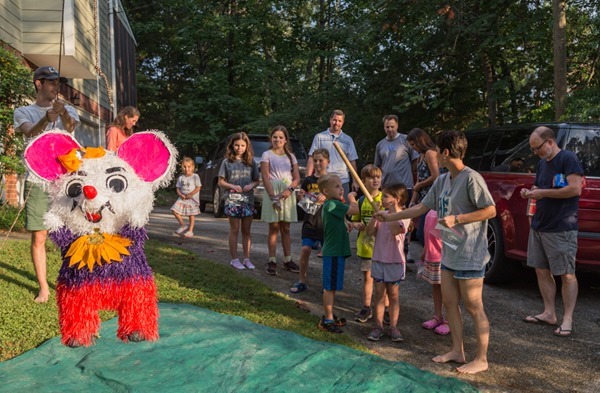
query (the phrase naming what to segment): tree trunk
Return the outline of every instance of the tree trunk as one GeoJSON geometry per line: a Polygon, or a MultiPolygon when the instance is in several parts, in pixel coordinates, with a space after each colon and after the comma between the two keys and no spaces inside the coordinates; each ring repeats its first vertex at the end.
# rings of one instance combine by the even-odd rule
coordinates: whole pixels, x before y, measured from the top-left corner
{"type": "Polygon", "coordinates": [[[566,4],[566,0],[553,0],[553,54],[554,58],[555,108],[555,121],[559,121],[564,113],[566,108],[567,85],[566,44],[566,11],[565,13],[566,4]]]}
{"type": "Polygon", "coordinates": [[[494,71],[489,57],[486,53],[482,53],[482,65],[485,77],[486,83],[486,93],[488,113],[488,126],[492,127],[496,126],[496,99],[495,95],[493,91],[494,77],[494,71]]]}

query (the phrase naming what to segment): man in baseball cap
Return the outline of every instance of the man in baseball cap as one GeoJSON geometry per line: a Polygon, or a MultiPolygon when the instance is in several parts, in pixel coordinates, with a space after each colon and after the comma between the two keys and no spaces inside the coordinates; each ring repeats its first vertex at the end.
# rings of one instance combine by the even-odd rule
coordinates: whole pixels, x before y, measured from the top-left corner
{"type": "Polygon", "coordinates": [[[61,77],[59,73],[54,67],[50,66],[43,66],[45,67],[40,67],[35,70],[33,79],[34,83],[39,80],[54,80],[59,79],[59,83],[67,83],[67,78],[61,77]]]}
{"type": "MultiPolygon", "coordinates": [[[[14,112],[14,119],[13,126],[15,130],[19,131],[29,138],[36,136],[48,130],[59,128],[72,133],[81,122],[76,109],[59,97],[60,84],[67,82],[66,78],[61,78],[57,70],[50,66],[44,66],[35,70],[33,80],[36,91],[36,101],[29,105],[16,108],[14,112]]],[[[50,293],[47,277],[46,254],[45,246],[47,235],[47,230],[44,223],[44,215],[48,210],[48,194],[38,185],[26,180],[24,194],[26,198],[25,207],[25,213],[26,229],[31,232],[31,255],[39,287],[38,295],[34,298],[35,302],[43,303],[48,301],[50,293]]]]}

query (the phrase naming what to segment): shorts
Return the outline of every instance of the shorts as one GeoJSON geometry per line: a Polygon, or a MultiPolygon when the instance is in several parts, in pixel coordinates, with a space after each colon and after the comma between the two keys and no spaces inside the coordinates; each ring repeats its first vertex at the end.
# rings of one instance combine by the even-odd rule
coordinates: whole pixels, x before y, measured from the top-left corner
{"type": "Polygon", "coordinates": [[[454,273],[454,278],[459,280],[474,279],[479,279],[484,277],[486,272],[485,266],[480,270],[456,270],[449,268],[443,264],[441,264],[441,270],[445,270],[454,273]]]}
{"type": "Polygon", "coordinates": [[[320,250],[322,247],[322,243],[320,240],[316,240],[309,238],[303,237],[302,240],[302,247],[309,247],[313,250],[320,250]]]}
{"type": "Polygon", "coordinates": [[[323,289],[331,291],[343,290],[343,286],[345,267],[345,257],[333,256],[322,256],[323,270],[323,280],[322,278],[323,289]]]}
{"type": "Polygon", "coordinates": [[[44,224],[44,215],[48,212],[49,200],[49,194],[45,191],[37,184],[27,181],[25,184],[24,194],[26,199],[25,208],[25,226],[28,231],[42,231],[47,229],[44,224]]]}
{"type": "Polygon", "coordinates": [[[553,275],[557,276],[575,273],[575,262],[578,244],[577,241],[578,230],[555,232],[539,232],[531,229],[529,234],[527,258],[527,266],[535,268],[549,269],[553,275]]]}
{"type": "Polygon", "coordinates": [[[425,281],[433,285],[436,284],[441,284],[441,262],[433,262],[425,260],[423,264],[423,270],[421,274],[421,278],[425,281]]]}
{"type": "Polygon", "coordinates": [[[372,267],[372,261],[370,258],[366,258],[360,257],[360,270],[364,272],[369,271],[371,271],[372,267]]]}
{"type": "Polygon", "coordinates": [[[254,206],[247,203],[236,204],[232,203],[227,203],[224,208],[224,214],[229,217],[236,218],[244,218],[250,216],[252,216],[257,212],[254,206]]]}
{"type": "Polygon", "coordinates": [[[405,277],[405,264],[401,263],[384,263],[376,261],[372,262],[371,276],[375,282],[382,282],[390,284],[394,284],[398,285],[405,277]]]}

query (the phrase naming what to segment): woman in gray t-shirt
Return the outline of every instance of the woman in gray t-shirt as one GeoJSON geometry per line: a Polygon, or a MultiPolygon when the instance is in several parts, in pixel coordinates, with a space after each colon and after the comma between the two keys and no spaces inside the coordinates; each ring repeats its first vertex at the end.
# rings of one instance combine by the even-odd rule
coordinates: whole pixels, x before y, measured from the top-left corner
{"type": "Polygon", "coordinates": [[[442,234],[442,296],[452,336],[452,347],[448,353],[434,357],[432,360],[437,363],[455,362],[466,363],[463,345],[462,317],[460,311],[460,300],[462,299],[466,309],[473,319],[477,343],[477,352],[473,360],[457,368],[458,372],[472,374],[488,370],[487,353],[489,338],[489,323],[483,307],[482,295],[485,266],[490,257],[487,248],[487,220],[493,218],[496,214],[495,204],[482,177],[462,162],[467,148],[467,139],[463,133],[455,131],[444,131],[437,139],[437,160],[441,166],[449,170],[438,178],[420,204],[392,215],[377,213],[373,216],[380,220],[395,220],[418,217],[432,209],[436,210],[439,218],[437,227],[442,234]]]}

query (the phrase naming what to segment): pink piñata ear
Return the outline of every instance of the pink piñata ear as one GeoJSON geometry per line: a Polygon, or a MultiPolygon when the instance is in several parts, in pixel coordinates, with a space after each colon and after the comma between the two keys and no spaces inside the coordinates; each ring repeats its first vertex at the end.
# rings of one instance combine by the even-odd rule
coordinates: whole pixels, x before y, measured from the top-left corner
{"type": "Polygon", "coordinates": [[[72,149],[81,147],[72,135],[66,132],[60,131],[47,131],[31,141],[24,152],[24,157],[26,165],[31,172],[40,178],[49,181],[53,181],[67,172],[60,162],[57,158],[58,156],[68,154],[72,149]]]}
{"type": "Polygon", "coordinates": [[[153,182],[164,177],[171,169],[173,158],[173,153],[169,148],[166,141],[161,138],[167,138],[161,133],[146,131],[132,134],[119,148],[116,154],[129,164],[135,171],[138,176],[147,182],[153,182]]]}

